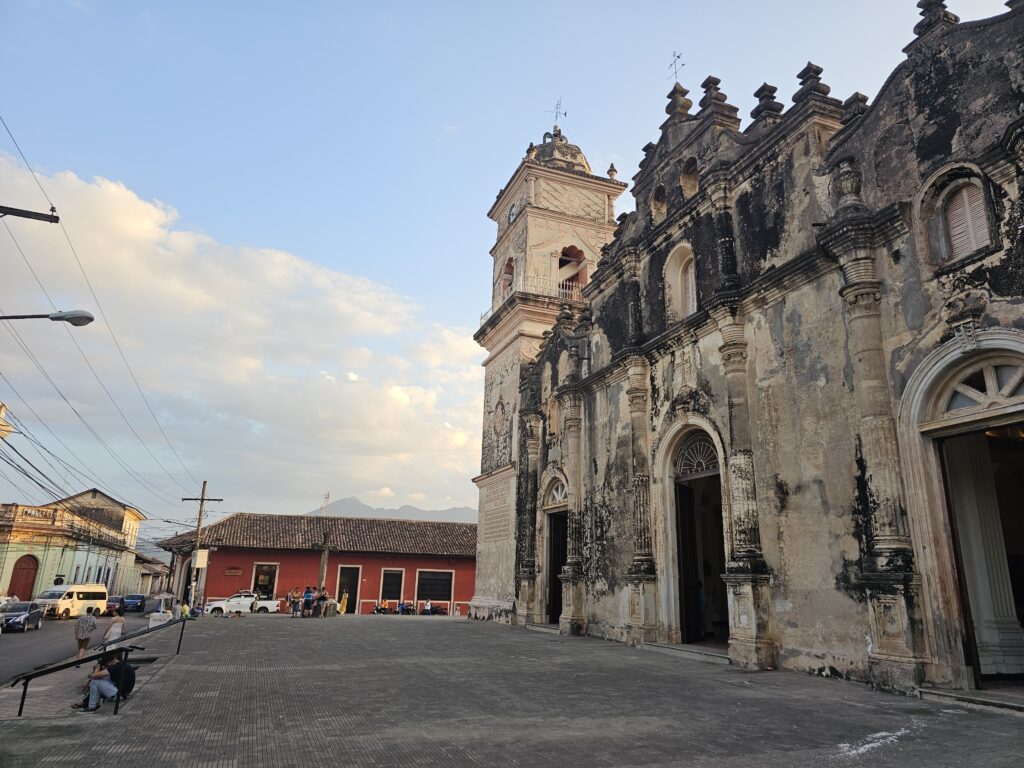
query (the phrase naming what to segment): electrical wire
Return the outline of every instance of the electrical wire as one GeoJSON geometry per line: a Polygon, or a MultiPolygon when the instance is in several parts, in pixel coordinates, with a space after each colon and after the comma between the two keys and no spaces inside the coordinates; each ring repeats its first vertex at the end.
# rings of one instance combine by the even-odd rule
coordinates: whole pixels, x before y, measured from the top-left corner
{"type": "MultiPolygon", "coordinates": [[[[176,503],[169,498],[155,485],[133,469],[112,449],[72,403],[45,369],[40,362],[9,321],[4,321],[4,326],[40,372],[78,419],[115,461],[134,479],[150,493],[165,503],[170,504],[176,503]]],[[[4,310],[0,307],[0,314],[5,314],[4,310]]]]}
{"type": "MultiPolygon", "coordinates": [[[[128,428],[143,448],[169,479],[186,492],[191,491],[173,475],[167,469],[157,457],[132,424],[106,385],[102,380],[75,337],[71,328],[64,324],[64,329],[72,343],[78,351],[89,370],[128,428]]],[[[11,239],[40,289],[54,311],[58,311],[58,308],[36,273],[20,244],[5,219],[1,219],[11,239]]]]}
{"type": "MultiPolygon", "coordinates": [[[[79,269],[92,297],[96,304],[96,308],[103,319],[103,323],[110,334],[119,355],[124,363],[129,375],[145,405],[146,410],[150,413],[160,432],[168,446],[178,463],[188,476],[197,486],[201,483],[196,477],[185,465],[166,432],[151,404],[136,376],[116,334],[108,316],[94,289],[80,257],[74,243],[72,243],[71,236],[62,219],[59,222],[60,229],[68,242],[68,246],[71,250],[79,269]]],[[[0,121],[17,150],[17,154],[21,156],[23,161],[31,174],[43,196],[50,205],[50,211],[55,213],[56,209],[49,195],[46,194],[46,190],[25,154],[7,123],[0,114],[0,121]]]]}

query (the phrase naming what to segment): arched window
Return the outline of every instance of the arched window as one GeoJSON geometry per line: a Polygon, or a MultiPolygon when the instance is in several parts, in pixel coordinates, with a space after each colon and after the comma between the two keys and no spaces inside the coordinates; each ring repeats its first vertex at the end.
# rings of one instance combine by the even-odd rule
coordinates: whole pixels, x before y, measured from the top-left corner
{"type": "Polygon", "coordinates": [[[550,487],[545,497],[544,502],[544,507],[557,507],[567,505],[568,501],[567,489],[564,483],[560,479],[554,481],[550,487]]]}
{"type": "Polygon", "coordinates": [[[992,244],[994,236],[984,178],[977,166],[961,164],[938,171],[927,181],[920,194],[919,213],[926,232],[927,256],[933,265],[940,266],[983,252],[992,244]]]}
{"type": "Polygon", "coordinates": [[[688,246],[682,245],[673,252],[666,263],[664,276],[666,312],[670,320],[680,320],[690,316],[698,310],[697,301],[695,262],[692,252],[688,246]]]}
{"type": "Polygon", "coordinates": [[[983,191],[977,183],[965,183],[950,194],[945,205],[946,232],[950,252],[949,259],[955,260],[976,252],[990,243],[983,191]]]}
{"type": "Polygon", "coordinates": [[[720,470],[717,450],[710,436],[705,432],[699,430],[692,433],[684,440],[677,455],[675,465],[675,479],[680,480],[693,479],[718,474],[720,470]]]}
{"type": "Polygon", "coordinates": [[[573,244],[563,248],[559,256],[558,267],[559,294],[560,298],[578,301],[582,299],[581,290],[587,283],[586,257],[584,252],[573,244]]]}
{"type": "Polygon", "coordinates": [[[501,292],[498,301],[502,301],[512,293],[514,277],[514,261],[510,257],[506,262],[502,273],[501,282],[501,292]]]}
{"type": "Polygon", "coordinates": [[[652,195],[650,204],[652,217],[655,223],[659,223],[664,220],[667,214],[667,192],[664,185],[658,185],[655,189],[652,195]]]}
{"type": "Polygon", "coordinates": [[[698,168],[696,158],[691,157],[686,161],[681,170],[679,176],[679,185],[684,201],[696,195],[699,191],[698,168]]]}

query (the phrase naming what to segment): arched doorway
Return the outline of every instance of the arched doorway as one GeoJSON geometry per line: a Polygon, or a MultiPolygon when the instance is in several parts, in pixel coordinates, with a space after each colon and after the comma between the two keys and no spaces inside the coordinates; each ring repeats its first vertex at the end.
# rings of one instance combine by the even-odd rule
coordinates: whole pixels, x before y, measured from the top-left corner
{"type": "Polygon", "coordinates": [[[1024,541],[1024,513],[1020,501],[1024,496],[1024,357],[1015,354],[992,353],[973,356],[951,370],[937,389],[919,428],[935,442],[940,455],[966,635],[965,651],[979,686],[987,679],[1024,675],[1024,541]]]}
{"type": "Polygon", "coordinates": [[[718,452],[710,436],[702,430],[695,430],[683,439],[674,461],[676,543],[677,552],[680,631],[682,643],[705,642],[726,647],[728,642],[728,611],[726,587],[721,577],[726,570],[722,499],[722,488],[718,452]]]}
{"type": "Polygon", "coordinates": [[[8,595],[16,596],[22,600],[31,600],[34,595],[34,590],[39,564],[37,558],[31,555],[22,555],[14,564],[12,573],[7,592],[8,595]]]}
{"type": "Polygon", "coordinates": [[[550,486],[543,500],[546,533],[545,538],[546,609],[545,616],[548,623],[559,624],[563,608],[563,591],[560,575],[567,561],[568,547],[568,493],[565,483],[560,479],[556,479],[550,486]]]}

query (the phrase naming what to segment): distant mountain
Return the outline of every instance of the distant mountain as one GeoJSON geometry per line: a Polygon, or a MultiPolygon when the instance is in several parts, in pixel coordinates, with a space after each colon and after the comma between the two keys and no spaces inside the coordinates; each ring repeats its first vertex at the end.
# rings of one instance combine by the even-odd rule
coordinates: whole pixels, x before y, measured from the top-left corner
{"type": "MultiPolygon", "coordinates": [[[[409,505],[404,505],[396,509],[375,508],[365,504],[355,497],[348,497],[331,502],[327,509],[327,516],[419,520],[466,522],[477,523],[477,510],[469,507],[454,507],[437,510],[425,510],[409,505]]],[[[316,516],[321,515],[321,509],[315,509],[308,514],[316,516]]]]}

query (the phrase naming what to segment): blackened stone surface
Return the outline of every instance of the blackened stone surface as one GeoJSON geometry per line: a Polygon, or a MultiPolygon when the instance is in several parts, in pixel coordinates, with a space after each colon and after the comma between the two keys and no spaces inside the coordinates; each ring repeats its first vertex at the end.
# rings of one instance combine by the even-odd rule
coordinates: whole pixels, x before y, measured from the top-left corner
{"type": "MultiPolygon", "coordinates": [[[[1024,731],[1020,718],[878,693],[856,684],[784,672],[755,673],[589,639],[568,638],[489,623],[426,617],[356,617],[316,620],[248,616],[242,619],[205,619],[188,629],[183,655],[161,664],[116,719],[107,706],[98,715],[58,714],[3,722],[0,763],[5,768],[28,766],[230,766],[288,768],[292,766],[764,766],[1020,766],[1024,757],[1024,731]]],[[[0,699],[4,719],[16,710],[16,691],[6,689],[0,699]]]]}

